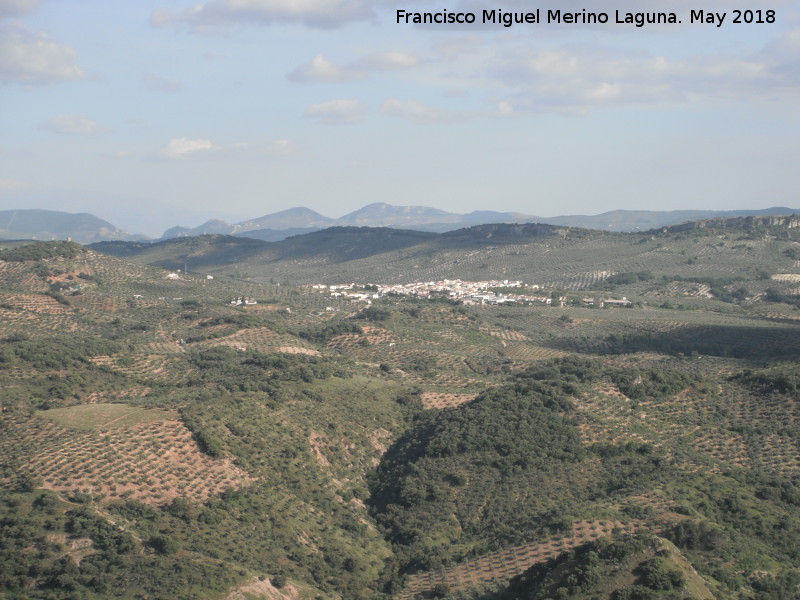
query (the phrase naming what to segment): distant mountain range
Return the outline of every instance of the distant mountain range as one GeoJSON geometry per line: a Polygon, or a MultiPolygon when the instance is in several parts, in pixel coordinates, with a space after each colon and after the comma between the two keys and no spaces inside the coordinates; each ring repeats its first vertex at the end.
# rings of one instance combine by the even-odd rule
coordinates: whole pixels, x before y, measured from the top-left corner
{"type": "Polygon", "coordinates": [[[541,221],[539,217],[512,212],[478,211],[467,214],[450,213],[439,209],[421,206],[394,206],[384,203],[374,203],[335,219],[327,217],[305,207],[297,207],[234,224],[214,219],[194,228],[174,227],[164,232],[162,239],[209,234],[235,235],[270,241],[278,241],[294,235],[308,233],[331,227],[349,226],[386,227],[400,229],[412,229],[420,231],[443,232],[479,224],[494,223],[519,223],[541,221]]]}
{"type": "MultiPolygon", "coordinates": [[[[217,234],[251,238],[267,241],[279,241],[289,237],[313,232],[332,227],[381,227],[440,233],[479,225],[497,223],[535,223],[618,232],[642,231],[699,220],[748,216],[772,216],[799,213],[800,209],[779,207],[757,210],[741,210],[723,211],[701,210],[649,211],[617,210],[595,215],[569,215],[546,218],[516,212],[476,211],[465,214],[451,213],[435,208],[420,206],[395,206],[384,203],[374,203],[336,219],[330,218],[308,208],[298,207],[231,224],[216,218],[196,227],[172,227],[163,233],[161,240],[207,234],[217,234]]],[[[28,238],[45,239],[70,239],[82,243],[119,240],[147,240],[146,236],[131,234],[88,213],[75,214],[46,210],[0,210],[0,239],[28,238]]]]}
{"type": "Polygon", "coordinates": [[[69,239],[82,244],[111,240],[136,240],[143,238],[139,235],[132,235],[108,222],[88,213],[75,214],[58,211],[34,209],[0,210],[0,239],[35,239],[40,240],[69,239]]]}
{"type": "Polygon", "coordinates": [[[230,224],[220,220],[211,220],[195,228],[175,227],[165,231],[162,239],[210,234],[234,235],[270,241],[279,241],[288,237],[338,226],[362,226],[407,229],[440,233],[477,225],[495,223],[536,223],[619,232],[640,231],[692,221],[716,218],[784,215],[796,213],[798,209],[779,207],[757,210],[714,211],[706,210],[646,211],[617,210],[595,215],[568,215],[549,218],[515,212],[475,211],[465,214],[451,213],[438,209],[421,206],[395,206],[384,203],[374,203],[336,219],[328,218],[306,207],[297,207],[234,224],[230,224]]]}

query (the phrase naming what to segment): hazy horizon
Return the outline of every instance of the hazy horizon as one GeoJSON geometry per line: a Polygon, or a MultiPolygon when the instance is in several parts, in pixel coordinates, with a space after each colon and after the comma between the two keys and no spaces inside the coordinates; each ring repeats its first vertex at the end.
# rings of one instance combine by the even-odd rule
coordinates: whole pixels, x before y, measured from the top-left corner
{"type": "MultiPolygon", "coordinates": [[[[188,229],[192,229],[213,221],[221,221],[234,225],[282,213],[294,209],[305,209],[309,208],[299,206],[269,214],[259,215],[252,215],[243,218],[225,219],[217,215],[210,215],[200,221],[189,223],[179,220],[187,215],[176,213],[171,213],[177,220],[157,230],[149,230],[129,226],[138,222],[147,223],[151,215],[141,214],[132,223],[124,221],[119,222],[88,211],[60,211],[66,214],[88,214],[106,220],[112,225],[131,234],[157,239],[174,227],[184,227],[188,229]]],[[[669,213],[693,211],[698,212],[715,212],[697,207],[688,209],[678,209],[662,211],[656,210],[645,210],[641,211],[622,209],[590,214],[532,215],[524,215],[532,218],[528,222],[534,222],[539,218],[546,222],[556,217],[568,218],[596,217],[617,212],[640,212],[669,213]]],[[[393,225],[377,223],[372,223],[365,226],[372,227],[392,227],[401,229],[420,230],[427,230],[422,224],[414,223],[405,225],[401,223],[393,225]]],[[[354,211],[340,214],[327,214],[314,211],[321,216],[336,221],[370,205],[366,205],[354,211]]],[[[785,212],[774,214],[800,214],[799,208],[773,206],[766,209],[787,208],[785,212]]],[[[612,231],[632,231],[633,229],[617,226],[609,225],[608,229],[612,231]]],[[[418,208],[429,209],[435,207],[389,205],[393,208],[418,208]]],[[[469,222],[454,223],[452,229],[472,226],[469,222]]],[[[471,213],[462,213],[451,212],[447,214],[466,216],[471,213]]],[[[54,210],[34,206],[33,210],[54,210]]],[[[323,225],[322,228],[339,225],[336,222],[329,225],[323,225]]],[[[575,226],[594,228],[594,225],[577,225],[575,226]]],[[[765,209],[741,209],[745,211],[757,211],[765,209]]],[[[670,221],[663,224],[676,224],[680,221],[670,221]]],[[[704,217],[681,216],[687,219],[704,217]]],[[[0,208],[2,211],[26,209],[12,209],[0,208]]],[[[495,211],[491,209],[486,210],[493,212],[512,212],[510,211],[495,211]]],[[[662,225],[655,223],[651,227],[658,227],[662,225]]],[[[598,225],[601,230],[607,227],[598,225]]],[[[480,223],[489,222],[481,219],[480,223]]],[[[283,229],[278,226],[277,230],[283,229]]],[[[514,213],[520,215],[524,213],[514,213]]]]}
{"type": "MultiPolygon", "coordinates": [[[[24,0],[0,0],[0,132],[0,209],[37,208],[92,213],[130,231],[154,234],[174,225],[196,226],[213,217],[235,222],[303,205],[332,218],[377,201],[406,206],[428,206],[456,213],[489,210],[537,215],[598,214],[612,210],[751,209],[797,205],[800,68],[800,2],[783,0],[773,3],[775,23],[732,24],[731,8],[715,0],[703,8],[728,13],[723,25],[688,23],[692,5],[682,0],[668,6],[684,23],[669,25],[525,25],[417,26],[396,23],[396,10],[427,10],[423,3],[263,0],[153,0],[85,5],[24,0]]],[[[441,10],[546,10],[547,3],[510,0],[490,5],[467,0],[455,0],[441,10]]],[[[665,10],[656,3],[622,1],[591,7],[595,10],[665,10]]],[[[557,4],[563,10],[583,8],[573,1],[557,4]]]]}

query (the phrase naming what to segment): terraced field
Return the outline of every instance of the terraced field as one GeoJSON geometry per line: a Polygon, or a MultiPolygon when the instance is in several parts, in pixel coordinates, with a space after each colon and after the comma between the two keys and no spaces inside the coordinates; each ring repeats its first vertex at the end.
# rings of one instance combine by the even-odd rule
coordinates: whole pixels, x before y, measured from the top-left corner
{"type": "Polygon", "coordinates": [[[175,353],[171,352],[167,354],[136,354],[120,356],[97,356],[90,359],[93,364],[103,367],[115,372],[127,375],[137,381],[146,382],[171,382],[175,383],[185,381],[187,372],[176,356],[170,356],[175,353]]]}
{"type": "Polygon", "coordinates": [[[472,400],[477,396],[474,394],[459,394],[435,392],[423,392],[420,396],[424,409],[439,409],[455,407],[472,400]]]}
{"type": "MultiPolygon", "coordinates": [[[[700,391],[688,389],[667,398],[632,401],[608,380],[595,386],[591,392],[575,398],[582,442],[587,448],[597,444],[617,445],[630,443],[659,449],[669,455],[677,448],[689,449],[697,453],[696,459],[682,450],[680,458],[673,456],[675,466],[689,473],[719,473],[732,468],[747,470],[753,469],[776,476],[796,476],[800,450],[797,434],[770,432],[770,423],[797,424],[800,404],[779,393],[768,399],[744,393],[742,388],[726,383],[715,389],[700,391]],[[743,427],[750,428],[745,434],[736,431],[743,427]]],[[[570,532],[552,534],[547,541],[513,547],[446,567],[409,576],[402,591],[397,597],[403,600],[431,597],[435,590],[448,589],[450,593],[469,592],[510,580],[536,564],[542,564],[592,539],[640,530],[662,533],[690,517],[660,490],[626,496],[607,510],[649,515],[642,519],[599,521],[574,520],[570,532]]],[[[424,408],[449,408],[461,404],[465,397],[442,397],[427,393],[422,396],[424,408]]],[[[664,356],[639,356],[638,365],[664,362],[664,356]]],[[[726,372],[722,362],[718,368],[726,372]]]]}
{"type": "Polygon", "coordinates": [[[24,462],[23,470],[40,479],[43,488],[55,491],[67,498],[86,493],[99,502],[122,498],[134,498],[146,503],[163,504],[178,496],[200,502],[228,488],[237,489],[253,481],[245,472],[234,466],[229,459],[214,460],[201,452],[192,436],[174,412],[116,404],[91,404],[42,412],[27,420],[17,419],[11,434],[2,441],[3,451],[15,453],[24,462]]]}
{"type": "Polygon", "coordinates": [[[584,543],[603,537],[625,533],[633,533],[643,529],[642,524],[635,521],[627,523],[619,521],[578,521],[573,524],[571,532],[563,535],[554,535],[547,541],[513,547],[464,562],[456,566],[410,576],[403,591],[397,598],[401,600],[409,600],[430,597],[437,586],[445,585],[451,592],[465,592],[499,580],[508,580],[524,572],[534,565],[544,563],[563,554],[584,543]]]}
{"type": "Polygon", "coordinates": [[[227,336],[188,344],[188,348],[197,348],[223,346],[243,351],[250,350],[267,353],[278,352],[319,356],[320,352],[309,345],[299,340],[294,336],[277,333],[267,328],[262,327],[246,329],[227,336]]]}

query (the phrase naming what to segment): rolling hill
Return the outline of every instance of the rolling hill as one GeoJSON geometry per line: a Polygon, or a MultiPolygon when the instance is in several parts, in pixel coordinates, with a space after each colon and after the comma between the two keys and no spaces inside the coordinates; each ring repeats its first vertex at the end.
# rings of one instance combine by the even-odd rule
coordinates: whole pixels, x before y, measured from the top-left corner
{"type": "Polygon", "coordinates": [[[88,247],[66,242],[14,243],[0,253],[0,594],[11,599],[163,599],[398,600],[627,599],[780,600],[797,597],[800,581],[800,318],[800,243],[795,218],[752,217],[632,234],[521,224],[484,225],[444,234],[352,227],[334,228],[274,243],[231,236],[199,236],[154,244],[114,242],[88,247]],[[400,296],[340,295],[286,281],[324,279],[361,282],[393,280],[396,267],[413,282],[419,276],[503,278],[505,273],[529,273],[553,303],[461,305],[444,294],[430,299],[400,296]],[[630,308],[613,308],[585,300],[624,296],[632,300],[630,308]],[[287,276],[269,284],[270,273],[287,276]]]}
{"type": "MultiPolygon", "coordinates": [[[[684,224],[642,233],[617,233],[534,224],[505,224],[481,225],[440,234],[380,228],[333,228],[269,243],[228,236],[208,236],[175,239],[152,244],[101,243],[94,248],[151,265],[218,274],[238,273],[256,281],[277,281],[294,284],[361,282],[400,283],[458,278],[466,280],[509,279],[561,289],[580,289],[624,273],[650,272],[656,279],[648,284],[652,288],[664,277],[682,276],[706,285],[738,278],[757,280],[766,273],[791,272],[798,230],[796,217],[737,217],[684,224]]],[[[767,289],[765,283],[754,283],[754,291],[767,289]]]]}
{"type": "Polygon", "coordinates": [[[56,239],[61,240],[69,238],[80,243],[90,243],[103,240],[123,240],[142,239],[142,236],[132,235],[99,218],[87,213],[73,214],[59,211],[32,209],[0,211],[0,238],[9,239],[34,239],[45,240],[56,239]]]}

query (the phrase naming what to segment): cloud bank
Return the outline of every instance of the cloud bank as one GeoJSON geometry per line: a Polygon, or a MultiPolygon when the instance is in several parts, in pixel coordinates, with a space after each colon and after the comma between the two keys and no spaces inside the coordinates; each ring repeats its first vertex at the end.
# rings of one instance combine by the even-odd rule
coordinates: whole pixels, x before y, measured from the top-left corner
{"type": "Polygon", "coordinates": [[[197,153],[211,150],[215,148],[212,142],[206,139],[190,139],[184,137],[180,138],[175,138],[169,141],[160,151],[160,155],[166,158],[175,159],[183,159],[197,153]]]}
{"type": "Polygon", "coordinates": [[[43,32],[35,31],[21,25],[5,23],[0,25],[0,79],[8,83],[31,85],[43,85],[56,82],[81,79],[86,75],[75,63],[76,53],[71,47],[57,43],[43,32]]]}
{"type": "Polygon", "coordinates": [[[84,116],[78,115],[69,115],[61,114],[53,117],[45,123],[45,127],[56,132],[66,134],[94,134],[102,132],[102,128],[96,123],[84,116]]]}
{"type": "Polygon", "coordinates": [[[347,64],[340,66],[328,60],[321,54],[314,57],[310,63],[299,66],[286,75],[288,80],[298,83],[340,83],[367,78],[372,73],[403,70],[416,66],[420,63],[418,58],[410,54],[394,51],[389,52],[373,53],[347,64]]]}

